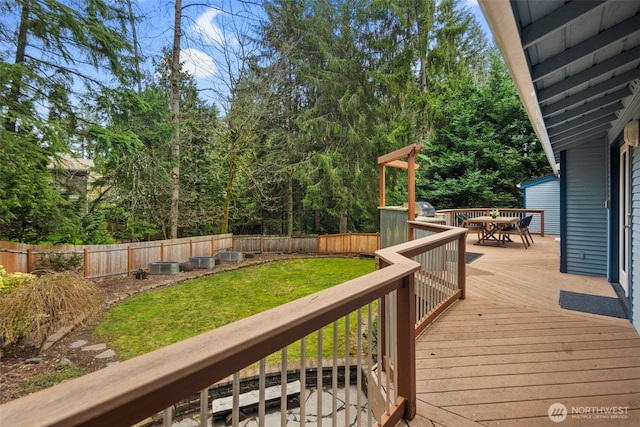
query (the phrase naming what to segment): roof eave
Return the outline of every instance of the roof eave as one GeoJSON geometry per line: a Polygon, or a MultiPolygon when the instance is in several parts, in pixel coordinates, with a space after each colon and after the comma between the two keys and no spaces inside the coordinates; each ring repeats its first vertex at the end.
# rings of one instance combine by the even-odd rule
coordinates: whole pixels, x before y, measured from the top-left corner
{"type": "Polygon", "coordinates": [[[509,0],[479,0],[479,4],[493,34],[495,42],[502,54],[533,128],[542,144],[549,163],[555,176],[559,175],[559,170],[539,105],[534,86],[532,81],[528,64],[524,54],[517,24],[515,20],[509,0]]]}

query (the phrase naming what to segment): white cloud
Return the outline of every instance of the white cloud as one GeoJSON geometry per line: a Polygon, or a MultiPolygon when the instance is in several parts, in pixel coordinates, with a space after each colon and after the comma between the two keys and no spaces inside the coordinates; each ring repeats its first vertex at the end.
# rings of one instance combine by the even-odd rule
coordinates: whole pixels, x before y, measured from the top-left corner
{"type": "Polygon", "coordinates": [[[222,45],[224,42],[224,35],[216,23],[214,23],[214,19],[218,14],[219,12],[215,10],[208,10],[199,16],[195,21],[190,30],[199,35],[207,42],[214,44],[222,45]]]}
{"type": "Polygon", "coordinates": [[[210,77],[216,74],[217,68],[213,57],[199,50],[189,48],[181,51],[180,54],[180,61],[182,64],[182,70],[190,74],[197,79],[202,78],[210,77]]]}
{"type": "Polygon", "coordinates": [[[471,8],[474,7],[478,7],[478,0],[466,0],[466,6],[471,8]]]}

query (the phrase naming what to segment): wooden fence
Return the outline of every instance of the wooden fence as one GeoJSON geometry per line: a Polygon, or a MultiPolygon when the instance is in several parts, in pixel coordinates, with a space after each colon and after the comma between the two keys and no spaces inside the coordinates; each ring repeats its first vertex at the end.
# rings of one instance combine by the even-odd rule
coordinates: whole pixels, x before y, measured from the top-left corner
{"type": "Polygon", "coordinates": [[[204,256],[215,256],[219,251],[232,250],[247,253],[316,253],[321,255],[340,254],[372,254],[379,249],[380,237],[378,233],[350,233],[333,235],[291,237],[293,236],[235,236],[227,234],[125,244],[103,245],[77,245],[51,246],[33,245],[11,242],[0,242],[0,263],[8,273],[19,272],[33,272],[38,266],[39,259],[43,254],[54,253],[62,253],[68,255],[76,254],[82,258],[82,270],[85,277],[94,278],[118,275],[127,275],[140,268],[147,269],[150,262],[165,261],[188,262],[189,257],[204,256]]]}
{"type": "Polygon", "coordinates": [[[75,245],[53,246],[32,245],[12,242],[0,242],[0,263],[8,273],[17,272],[33,272],[38,266],[40,257],[52,253],[60,253],[68,255],[77,254],[82,258],[82,270],[85,277],[94,278],[117,275],[127,275],[140,268],[147,269],[150,262],[163,261],[170,261],[187,262],[190,256],[213,256],[220,251],[232,249],[233,234],[223,234],[221,235],[205,236],[168,240],[106,245],[75,245]]]}
{"type": "Polygon", "coordinates": [[[380,246],[380,233],[348,233],[346,234],[307,236],[294,237],[290,236],[234,236],[233,250],[248,253],[315,253],[320,255],[343,254],[364,254],[373,255],[380,246]]]}

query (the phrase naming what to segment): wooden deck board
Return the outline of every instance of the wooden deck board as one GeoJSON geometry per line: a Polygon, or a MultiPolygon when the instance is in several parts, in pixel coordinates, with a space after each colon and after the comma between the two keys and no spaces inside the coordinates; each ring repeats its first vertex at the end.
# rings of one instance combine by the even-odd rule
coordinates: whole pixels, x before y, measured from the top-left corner
{"type": "Polygon", "coordinates": [[[426,419],[443,426],[511,426],[542,426],[546,425],[579,426],[621,426],[640,425],[640,337],[628,320],[565,310],[559,307],[559,295],[562,290],[612,297],[617,296],[604,278],[559,274],[558,247],[553,238],[536,236],[536,243],[529,250],[517,245],[501,248],[473,246],[470,238],[467,250],[485,254],[470,265],[467,272],[467,299],[455,304],[417,338],[416,349],[418,404],[416,426],[423,425],[426,419]],[[571,414],[572,409],[622,407],[626,411],[622,417],[571,414]],[[569,416],[561,423],[553,423],[548,416],[549,406],[560,402],[568,408],[569,416]]]}

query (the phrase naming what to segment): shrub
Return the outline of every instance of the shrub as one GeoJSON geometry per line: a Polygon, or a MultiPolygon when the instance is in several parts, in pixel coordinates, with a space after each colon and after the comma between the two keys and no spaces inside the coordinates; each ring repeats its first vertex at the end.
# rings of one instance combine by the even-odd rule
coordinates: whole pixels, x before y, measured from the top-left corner
{"type": "Polygon", "coordinates": [[[50,270],[56,272],[64,272],[68,271],[75,272],[80,272],[83,268],[83,255],[75,252],[68,254],[56,252],[52,252],[48,253],[39,253],[37,268],[40,269],[50,270]]]}
{"type": "Polygon", "coordinates": [[[14,273],[6,275],[6,270],[0,264],[0,298],[17,288],[29,280],[37,276],[31,274],[19,272],[14,273]]]}
{"type": "Polygon", "coordinates": [[[99,308],[102,303],[102,293],[97,287],[81,276],[75,273],[53,273],[29,280],[5,296],[2,302],[3,308],[0,312],[0,335],[4,340],[6,344],[14,341],[23,336],[27,336],[39,344],[38,349],[49,334],[58,328],[72,326],[85,320],[89,320],[100,312],[99,308]]]}

